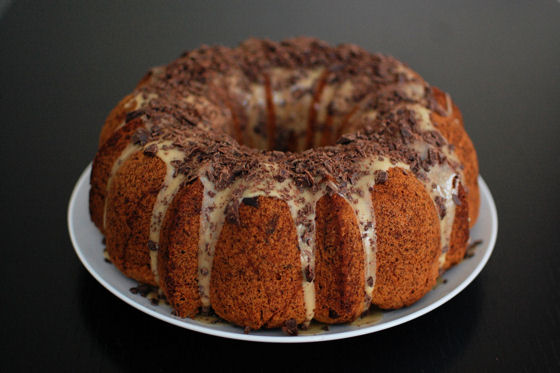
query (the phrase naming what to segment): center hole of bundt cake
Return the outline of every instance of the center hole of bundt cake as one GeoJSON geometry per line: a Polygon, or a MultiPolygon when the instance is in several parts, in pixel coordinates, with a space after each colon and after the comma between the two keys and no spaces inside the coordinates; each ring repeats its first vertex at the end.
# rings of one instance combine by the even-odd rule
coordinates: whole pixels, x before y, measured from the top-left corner
{"type": "Polygon", "coordinates": [[[322,97],[324,93],[329,70],[321,67],[307,71],[303,74],[284,69],[277,69],[263,77],[264,84],[261,89],[252,91],[251,104],[244,103],[243,115],[233,116],[232,134],[241,143],[250,147],[265,150],[300,152],[310,149],[334,144],[339,136],[342,129],[337,121],[330,115],[329,106],[322,97]]]}
{"type": "Polygon", "coordinates": [[[324,124],[310,123],[305,121],[297,122],[291,122],[278,125],[275,120],[259,123],[254,126],[246,128],[246,131],[252,131],[241,139],[243,144],[261,150],[270,150],[286,152],[302,152],[308,149],[315,148],[322,146],[333,145],[336,141],[332,133],[325,128],[324,124]]]}

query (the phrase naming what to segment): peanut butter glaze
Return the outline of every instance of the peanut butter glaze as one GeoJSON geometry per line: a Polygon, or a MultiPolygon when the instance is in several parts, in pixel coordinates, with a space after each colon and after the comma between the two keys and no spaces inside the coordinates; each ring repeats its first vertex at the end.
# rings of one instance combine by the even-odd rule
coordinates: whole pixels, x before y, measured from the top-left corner
{"type": "Polygon", "coordinates": [[[432,110],[449,115],[449,107],[442,109],[435,104],[429,85],[410,69],[393,58],[369,53],[354,45],[331,46],[310,37],[277,42],[250,39],[237,48],[204,47],[185,54],[152,76],[134,92],[127,121],[140,117],[144,124],[132,137],[130,143],[114,163],[106,188],[111,187],[111,178],[131,154],[141,151],[164,162],[167,171],[153,209],[147,245],[150,249],[151,267],[157,284],[159,234],[167,209],[179,189],[199,179],[204,188],[201,210],[198,249],[198,286],[203,307],[210,307],[210,282],[214,252],[224,222],[239,224],[238,206],[244,199],[262,196],[277,198],[287,202],[296,230],[301,262],[301,279],[307,324],[313,319],[315,307],[315,207],[321,196],[336,194],[343,197],[354,210],[364,251],[365,282],[363,312],[368,310],[375,285],[376,251],[375,216],[371,196],[376,184],[386,182],[388,169],[398,168],[417,177],[433,200],[440,217],[441,248],[440,267],[444,263],[454,221],[459,185],[463,181],[462,166],[430,117],[432,110]]]}

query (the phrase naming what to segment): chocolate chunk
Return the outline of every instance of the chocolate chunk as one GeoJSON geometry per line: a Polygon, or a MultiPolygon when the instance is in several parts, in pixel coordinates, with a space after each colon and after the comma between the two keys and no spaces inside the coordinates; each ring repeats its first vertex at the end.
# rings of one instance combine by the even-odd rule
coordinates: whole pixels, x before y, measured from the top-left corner
{"type": "Polygon", "coordinates": [[[413,136],[412,133],[406,128],[404,127],[400,129],[400,133],[402,137],[404,143],[407,144],[408,142],[413,136]]]}
{"type": "Polygon", "coordinates": [[[156,144],[152,144],[143,149],[145,150],[143,152],[143,153],[148,156],[152,157],[156,155],[158,150],[158,146],[156,144]]]}
{"type": "Polygon", "coordinates": [[[150,292],[154,290],[154,288],[149,285],[145,284],[138,284],[137,288],[139,293],[142,297],[146,297],[150,292]]]}
{"type": "Polygon", "coordinates": [[[143,297],[145,297],[151,292],[157,290],[152,286],[148,285],[139,283],[136,287],[130,288],[130,292],[134,294],[139,294],[143,297]]]}
{"type": "Polygon", "coordinates": [[[440,219],[442,219],[445,217],[446,213],[446,209],[445,202],[444,198],[440,197],[441,196],[436,196],[434,200],[435,203],[438,209],[438,214],[439,212],[440,219]]]}
{"type": "Polygon", "coordinates": [[[474,241],[468,245],[468,249],[471,249],[476,247],[482,244],[483,242],[484,241],[479,239],[474,241]]]}
{"type": "Polygon", "coordinates": [[[240,224],[239,213],[239,202],[237,199],[233,199],[227,206],[225,212],[226,221],[231,224],[239,225],[240,224]]]}
{"type": "Polygon", "coordinates": [[[338,313],[334,310],[333,309],[329,309],[329,317],[333,319],[336,319],[340,317],[338,313]]]}
{"type": "Polygon", "coordinates": [[[307,265],[305,268],[305,277],[307,281],[308,282],[312,282],[314,279],[314,272],[310,265],[307,265]]]}
{"type": "Polygon", "coordinates": [[[258,197],[254,196],[256,197],[243,198],[242,202],[243,204],[257,208],[259,207],[258,197]]]}
{"type": "Polygon", "coordinates": [[[140,116],[144,114],[144,111],[142,110],[137,110],[126,113],[126,117],[125,122],[127,123],[140,116]]]}
{"type": "Polygon", "coordinates": [[[139,128],[131,137],[131,142],[136,145],[140,145],[142,146],[146,144],[147,143],[150,136],[149,132],[145,129],[143,128],[139,128]]]}
{"type": "Polygon", "coordinates": [[[387,181],[388,177],[388,173],[385,171],[381,170],[377,170],[374,172],[374,176],[375,184],[383,184],[387,181]]]}
{"type": "Polygon", "coordinates": [[[297,322],[294,318],[290,318],[283,323],[282,330],[283,333],[290,336],[296,336],[298,335],[297,322]]]}
{"type": "Polygon", "coordinates": [[[458,180],[459,182],[459,177],[457,176],[456,175],[453,179],[452,184],[452,186],[454,189],[457,185],[458,180]]]}
{"type": "Polygon", "coordinates": [[[428,149],[427,157],[426,161],[427,165],[431,166],[434,165],[437,158],[436,152],[431,148],[428,149]]]}
{"type": "Polygon", "coordinates": [[[370,276],[369,278],[368,276],[367,283],[369,287],[373,287],[374,283],[373,277],[370,276]]]}
{"type": "Polygon", "coordinates": [[[337,142],[338,144],[345,145],[352,143],[354,140],[355,142],[355,137],[351,135],[343,135],[337,142]]]}
{"type": "Polygon", "coordinates": [[[474,256],[476,248],[484,242],[481,240],[475,240],[470,244],[468,245],[465,253],[464,258],[469,258],[474,256]]]}
{"type": "Polygon", "coordinates": [[[152,305],[159,305],[159,300],[157,298],[153,298],[150,300],[152,305]]]}
{"type": "Polygon", "coordinates": [[[157,251],[158,249],[158,244],[151,240],[149,240],[148,243],[148,249],[151,251],[157,251]]]}
{"type": "Polygon", "coordinates": [[[286,180],[286,176],[281,174],[278,174],[273,176],[274,180],[275,180],[280,183],[281,183],[286,180]]]}

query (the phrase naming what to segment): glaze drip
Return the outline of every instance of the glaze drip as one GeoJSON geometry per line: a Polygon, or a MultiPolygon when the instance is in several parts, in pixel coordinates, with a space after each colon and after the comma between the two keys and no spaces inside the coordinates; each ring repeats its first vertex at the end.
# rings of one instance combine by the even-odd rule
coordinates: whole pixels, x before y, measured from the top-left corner
{"type": "Polygon", "coordinates": [[[198,275],[199,291],[203,307],[210,307],[210,282],[213,260],[217,242],[226,218],[225,210],[232,197],[234,184],[229,188],[217,190],[215,184],[211,182],[205,174],[212,171],[205,170],[207,172],[201,171],[199,179],[204,187],[200,218],[200,228],[198,250],[198,275]]]}
{"type": "Polygon", "coordinates": [[[159,143],[151,143],[146,145],[145,149],[152,149],[152,155],[160,159],[165,164],[166,170],[166,174],[161,187],[159,191],[151,214],[149,243],[151,264],[151,269],[156,283],[159,284],[158,263],[158,251],[160,240],[160,234],[164,219],[168,208],[185,179],[184,174],[177,174],[172,164],[183,160],[185,154],[172,146],[171,142],[163,142],[159,143]]]}

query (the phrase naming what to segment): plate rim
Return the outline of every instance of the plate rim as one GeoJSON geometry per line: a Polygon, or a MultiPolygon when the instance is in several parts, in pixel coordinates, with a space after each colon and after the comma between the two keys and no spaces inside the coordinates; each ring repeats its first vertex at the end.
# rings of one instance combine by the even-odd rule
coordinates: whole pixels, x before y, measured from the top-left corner
{"type": "Polygon", "coordinates": [[[387,329],[407,322],[422,316],[449,301],[467,287],[478,275],[486,265],[494,249],[497,237],[498,227],[498,217],[494,199],[488,186],[480,175],[478,177],[479,189],[484,191],[485,196],[488,200],[489,216],[492,225],[488,247],[479,263],[461,283],[439,299],[416,311],[396,319],[373,325],[343,332],[312,335],[288,336],[274,336],[251,334],[235,333],[228,331],[223,331],[188,322],[183,319],[177,319],[170,315],[168,316],[153,310],[125,295],[113,286],[99,274],[87,259],[79,246],[75,228],[76,224],[72,218],[77,207],[77,196],[82,185],[90,175],[92,163],[90,162],[76,182],[71,194],[67,210],[67,222],[70,238],[75,252],[84,267],[98,282],[115,296],[136,309],[165,322],[190,330],[219,337],[246,341],[274,343],[299,343],[329,341],[354,337],[387,329]]]}

